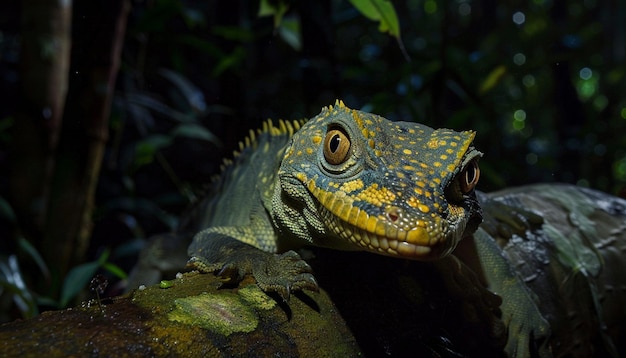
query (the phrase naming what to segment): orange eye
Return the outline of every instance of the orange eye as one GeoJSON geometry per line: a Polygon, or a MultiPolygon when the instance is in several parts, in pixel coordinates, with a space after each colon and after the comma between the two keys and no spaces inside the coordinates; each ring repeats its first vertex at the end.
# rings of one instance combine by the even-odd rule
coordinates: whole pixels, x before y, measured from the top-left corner
{"type": "Polygon", "coordinates": [[[464,194],[471,192],[476,186],[479,180],[480,174],[480,170],[478,164],[476,160],[472,160],[464,169],[462,173],[458,177],[461,192],[464,194]]]}
{"type": "Polygon", "coordinates": [[[324,156],[327,162],[332,165],[337,165],[341,164],[347,160],[349,155],[351,144],[347,134],[342,129],[334,128],[327,132],[324,142],[324,156]]]}

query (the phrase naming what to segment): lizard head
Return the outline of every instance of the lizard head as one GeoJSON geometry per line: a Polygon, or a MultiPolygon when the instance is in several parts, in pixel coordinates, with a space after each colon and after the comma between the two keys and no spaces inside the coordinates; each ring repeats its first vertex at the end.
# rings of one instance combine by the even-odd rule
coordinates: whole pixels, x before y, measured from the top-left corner
{"type": "Polygon", "coordinates": [[[388,255],[420,260],[435,259],[449,254],[464,236],[471,234],[483,219],[474,191],[479,176],[478,159],[482,154],[471,146],[475,133],[470,131],[459,132],[447,129],[435,129],[416,123],[390,121],[380,116],[347,108],[342,102],[338,101],[335,105],[324,108],[320,114],[307,122],[293,137],[285,152],[279,171],[272,204],[274,220],[281,231],[312,241],[315,245],[344,249],[359,249],[388,255]]]}

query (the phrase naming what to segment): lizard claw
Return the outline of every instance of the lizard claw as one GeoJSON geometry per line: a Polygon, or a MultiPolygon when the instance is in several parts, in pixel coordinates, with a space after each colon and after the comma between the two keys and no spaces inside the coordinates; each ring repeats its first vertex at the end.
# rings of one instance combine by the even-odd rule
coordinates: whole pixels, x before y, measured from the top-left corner
{"type": "Polygon", "coordinates": [[[237,285],[246,275],[252,275],[261,289],[267,292],[277,292],[283,300],[288,301],[292,292],[306,289],[316,291],[320,290],[314,277],[312,268],[294,251],[290,251],[280,254],[269,253],[224,236],[214,236],[211,241],[215,246],[214,250],[191,251],[191,258],[187,265],[205,273],[215,273],[222,281],[237,285]]]}
{"type": "Polygon", "coordinates": [[[267,260],[257,261],[252,266],[252,274],[255,278],[260,288],[265,291],[273,291],[278,293],[284,301],[288,302],[292,291],[296,291],[306,289],[316,291],[320,290],[317,282],[312,273],[313,271],[309,264],[304,261],[295,251],[288,251],[282,254],[274,254],[268,255],[267,260]]]}

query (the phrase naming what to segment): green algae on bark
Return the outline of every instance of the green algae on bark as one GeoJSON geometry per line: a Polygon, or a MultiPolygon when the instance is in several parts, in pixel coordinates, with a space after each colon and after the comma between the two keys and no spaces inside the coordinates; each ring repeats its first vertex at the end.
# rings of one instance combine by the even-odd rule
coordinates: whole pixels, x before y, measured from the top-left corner
{"type": "Polygon", "coordinates": [[[191,272],[173,280],[171,289],[161,289],[158,284],[134,291],[126,295],[104,300],[102,310],[95,304],[86,304],[67,310],[46,312],[32,319],[12,322],[0,325],[0,356],[113,356],[117,357],[140,356],[179,356],[216,357],[253,356],[352,357],[361,355],[361,351],[347,326],[324,291],[292,296],[289,304],[279,304],[253,284],[253,280],[246,279],[237,287],[222,287],[222,283],[214,275],[191,272]],[[208,311],[221,315],[221,320],[231,322],[256,322],[252,329],[244,324],[228,335],[218,332],[224,328],[183,323],[171,319],[172,314],[186,305],[204,303],[210,305],[192,308],[201,312],[208,311]]]}
{"type": "Polygon", "coordinates": [[[242,297],[241,298],[258,309],[265,310],[273,309],[276,305],[276,301],[271,298],[264,292],[255,284],[250,284],[238,290],[238,294],[242,297]]]}
{"type": "Polygon", "coordinates": [[[225,292],[220,294],[204,294],[175,299],[175,309],[168,314],[169,319],[175,321],[191,325],[195,325],[226,336],[236,332],[251,332],[258,326],[258,317],[255,311],[250,307],[246,306],[245,302],[236,294],[225,292]]]}

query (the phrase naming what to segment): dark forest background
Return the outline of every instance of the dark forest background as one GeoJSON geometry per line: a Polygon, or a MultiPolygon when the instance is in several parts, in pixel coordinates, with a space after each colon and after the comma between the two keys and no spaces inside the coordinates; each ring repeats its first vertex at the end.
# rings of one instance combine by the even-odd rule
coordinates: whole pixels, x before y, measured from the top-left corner
{"type": "Polygon", "coordinates": [[[339,98],[349,106],[383,115],[392,120],[417,121],[435,127],[477,130],[476,145],[483,153],[480,189],[486,191],[533,182],[570,182],[626,197],[626,3],[618,0],[553,1],[433,0],[393,1],[400,33],[390,34],[353,5],[370,1],[327,0],[313,1],[77,0],[52,4],[42,0],[2,1],[0,13],[0,321],[35,315],[43,308],[59,308],[72,303],[95,273],[102,273],[114,283],[126,276],[148,236],[175,228],[180,213],[197,199],[207,182],[250,129],[258,128],[265,118],[294,119],[313,116],[339,98]]]}

